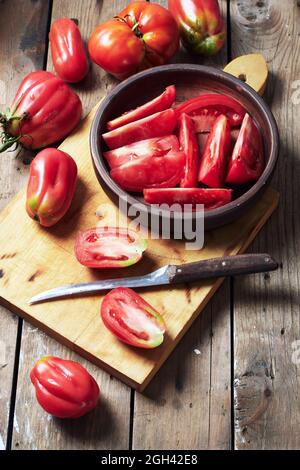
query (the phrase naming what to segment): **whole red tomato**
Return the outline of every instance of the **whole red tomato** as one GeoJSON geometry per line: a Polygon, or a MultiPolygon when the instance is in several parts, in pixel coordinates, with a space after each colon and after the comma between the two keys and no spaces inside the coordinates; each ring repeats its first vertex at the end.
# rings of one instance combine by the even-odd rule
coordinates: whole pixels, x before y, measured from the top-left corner
{"type": "Polygon", "coordinates": [[[179,30],[176,22],[172,15],[168,10],[157,4],[145,2],[135,2],[130,4],[113,19],[98,26],[92,35],[89,41],[89,52],[93,61],[107,71],[119,79],[124,79],[140,70],[158,65],[163,65],[174,55],[178,48],[179,44],[179,30]]]}
{"type": "Polygon", "coordinates": [[[22,81],[9,111],[5,114],[0,114],[0,125],[3,129],[0,148],[1,153],[13,145],[18,143],[27,148],[34,149],[45,147],[66,137],[75,127],[79,123],[82,112],[82,106],[79,96],[60,78],[55,76],[51,73],[46,71],[35,71],[28,74],[22,81]]]}
{"type": "Polygon", "coordinates": [[[58,75],[64,80],[68,82],[75,83],[81,81],[87,74],[89,66],[84,45],[79,28],[71,19],[63,17],[57,20],[52,23],[49,35],[52,60],[55,69],[58,75]]]}
{"type": "Polygon", "coordinates": [[[94,379],[83,366],[76,362],[49,356],[41,359],[36,363],[30,374],[30,378],[36,390],[36,398],[43,409],[48,413],[59,418],[78,418],[84,415],[96,407],[99,396],[99,387],[94,379]]]}
{"type": "Polygon", "coordinates": [[[77,176],[77,167],[75,161],[66,153],[60,150],[53,148],[48,148],[40,152],[33,160],[30,167],[30,173],[27,190],[27,196],[26,209],[29,216],[40,223],[43,226],[49,227],[57,223],[65,214],[69,208],[74,194],[77,176]]]}

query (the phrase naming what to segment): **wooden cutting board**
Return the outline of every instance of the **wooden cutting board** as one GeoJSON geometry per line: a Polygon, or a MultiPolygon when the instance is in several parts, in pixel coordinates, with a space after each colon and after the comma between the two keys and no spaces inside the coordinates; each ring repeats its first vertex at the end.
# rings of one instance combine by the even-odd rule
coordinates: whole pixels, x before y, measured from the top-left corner
{"type": "MultiPolygon", "coordinates": [[[[164,317],[168,331],[163,345],[152,351],[137,350],[118,341],[103,325],[99,316],[102,295],[65,300],[29,306],[27,302],[33,296],[45,290],[66,284],[116,277],[144,274],[168,263],[177,264],[225,255],[232,255],[243,252],[251,242],[277,206],[279,194],[270,188],[257,205],[238,221],[205,235],[205,247],[200,251],[186,251],[184,243],[179,241],[151,240],[145,258],[138,264],[127,269],[110,272],[99,272],[85,268],[77,262],[73,253],[74,238],[78,229],[88,228],[97,225],[112,225],[117,212],[116,208],[102,189],[94,173],[89,150],[89,132],[94,113],[91,112],[74,134],[67,138],[60,147],[71,155],[76,160],[79,171],[79,182],[74,200],[68,214],[61,223],[49,229],[42,228],[28,217],[25,211],[25,189],[20,192],[0,214],[0,302],[72,349],[130,385],[142,391],[172,351],[221,283],[222,279],[191,285],[138,290],[164,317]]],[[[119,226],[126,226],[126,220],[120,215],[119,226]]],[[[39,358],[32,357],[32,363],[39,358]]]]}

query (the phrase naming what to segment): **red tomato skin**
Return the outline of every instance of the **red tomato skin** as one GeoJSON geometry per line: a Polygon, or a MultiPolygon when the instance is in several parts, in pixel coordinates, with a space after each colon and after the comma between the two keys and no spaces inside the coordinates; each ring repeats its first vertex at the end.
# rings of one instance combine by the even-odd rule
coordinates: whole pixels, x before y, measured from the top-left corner
{"type": "MultiPolygon", "coordinates": [[[[166,328],[164,321],[159,312],[155,309],[132,289],[121,287],[112,290],[105,296],[102,302],[100,313],[103,322],[107,329],[111,331],[118,339],[125,343],[135,347],[146,349],[152,349],[159,346],[163,341],[166,328]],[[126,309],[128,313],[128,308],[132,307],[140,311],[140,317],[143,316],[146,320],[151,321],[156,328],[156,334],[152,333],[153,337],[151,339],[151,331],[147,331],[146,327],[143,331],[137,329],[140,325],[133,325],[132,318],[130,322],[126,321],[126,309]]],[[[146,324],[144,319],[144,326],[146,324]]]]}
{"type": "Polygon", "coordinates": [[[247,114],[246,114],[243,121],[238,137],[235,144],[231,158],[229,162],[226,180],[227,183],[235,185],[245,184],[257,180],[261,175],[265,167],[262,138],[259,130],[251,117],[247,114]]]}
{"type": "Polygon", "coordinates": [[[80,82],[87,74],[89,69],[89,65],[86,54],[84,45],[79,28],[71,19],[63,17],[57,20],[52,23],[49,35],[50,45],[52,60],[55,69],[60,78],[67,82],[74,83],[80,82]]]}
{"type": "Polygon", "coordinates": [[[122,268],[130,266],[138,262],[142,257],[144,252],[147,248],[147,240],[139,238],[138,234],[132,230],[124,228],[108,227],[98,227],[85,230],[79,232],[76,238],[75,245],[75,254],[77,259],[81,264],[90,268],[122,268]]]}
{"type": "Polygon", "coordinates": [[[146,2],[133,2],[126,8],[119,13],[117,17],[98,26],[92,34],[89,41],[89,52],[93,61],[105,70],[121,80],[128,77],[140,70],[157,65],[162,65],[168,61],[175,53],[179,46],[179,32],[177,24],[171,13],[166,9],[159,5],[146,2]],[[134,25],[132,18],[138,23],[138,27],[133,31],[132,29],[134,25]]]}
{"type": "Polygon", "coordinates": [[[62,359],[57,357],[49,356],[41,359],[37,362],[31,371],[30,378],[36,390],[36,398],[42,408],[48,413],[59,418],[78,418],[86,414],[96,407],[99,397],[99,387],[94,379],[83,366],[76,362],[62,359]]]}
{"type": "Polygon", "coordinates": [[[105,142],[110,149],[115,149],[141,140],[164,136],[172,133],[177,123],[177,118],[174,109],[167,109],[167,110],[159,112],[123,126],[112,131],[110,131],[102,135],[105,142]]]}
{"type": "Polygon", "coordinates": [[[179,141],[182,149],[185,154],[186,158],[185,166],[184,171],[184,176],[180,183],[180,187],[185,188],[196,188],[198,185],[198,175],[200,159],[200,156],[198,144],[195,132],[195,127],[193,121],[191,117],[184,113],[180,117],[178,122],[179,128],[179,141]]]}
{"type": "Polygon", "coordinates": [[[231,144],[231,129],[228,120],[225,116],[222,115],[217,118],[207,141],[201,161],[199,172],[199,181],[204,184],[212,188],[220,188],[224,186],[227,166],[231,144]]]}
{"type": "Polygon", "coordinates": [[[165,155],[161,156],[143,157],[133,160],[114,169],[110,172],[111,177],[120,187],[126,191],[137,192],[143,192],[143,189],[157,187],[174,187],[179,183],[183,176],[185,160],[185,154],[182,152],[170,152],[165,155]]]}
{"type": "Polygon", "coordinates": [[[79,97],[62,79],[53,75],[52,73],[44,71],[35,71],[27,75],[22,81],[14,99],[11,109],[14,110],[14,116],[22,119],[9,120],[5,126],[6,131],[10,136],[20,137],[19,142],[25,147],[31,149],[37,149],[45,147],[66,137],[76,126],[80,120],[82,112],[82,105],[79,97]]]}
{"type": "Polygon", "coordinates": [[[203,204],[206,211],[207,210],[218,208],[232,201],[232,190],[230,189],[193,188],[156,188],[154,189],[144,189],[144,198],[146,203],[153,204],[167,204],[171,207],[174,203],[183,206],[190,203],[195,211],[197,204],[203,204]]]}
{"type": "Polygon", "coordinates": [[[27,189],[26,209],[29,216],[33,219],[38,221],[42,226],[49,227],[54,225],[65,215],[71,204],[76,187],[77,175],[77,165],[70,155],[60,150],[53,148],[49,148],[43,150],[35,157],[30,166],[30,172],[27,189]]]}
{"type": "Polygon", "coordinates": [[[127,112],[123,114],[117,118],[107,123],[108,130],[113,130],[117,128],[156,113],[167,109],[171,107],[175,100],[176,92],[175,86],[173,85],[167,87],[165,91],[160,95],[152,100],[137,108],[127,112]]]}

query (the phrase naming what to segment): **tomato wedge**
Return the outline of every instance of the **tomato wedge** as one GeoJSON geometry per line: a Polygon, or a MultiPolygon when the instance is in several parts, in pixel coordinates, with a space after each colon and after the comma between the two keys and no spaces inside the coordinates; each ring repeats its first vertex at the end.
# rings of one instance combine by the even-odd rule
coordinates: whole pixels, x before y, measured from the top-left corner
{"type": "Polygon", "coordinates": [[[210,134],[205,147],[202,159],[201,160],[199,174],[199,181],[213,188],[221,188],[224,184],[225,176],[231,144],[231,130],[227,117],[221,114],[217,119],[210,134]]]}
{"type": "Polygon", "coordinates": [[[196,123],[196,132],[206,132],[210,130],[209,126],[213,123],[213,119],[211,118],[211,114],[216,116],[223,114],[227,117],[231,126],[238,126],[241,124],[246,112],[245,108],[237,101],[233,98],[222,94],[204,94],[183,103],[175,109],[178,115],[185,113],[192,116],[196,123]]]}
{"type": "Polygon", "coordinates": [[[119,166],[130,161],[143,156],[157,156],[166,154],[169,150],[178,151],[179,149],[179,143],[177,137],[174,135],[170,135],[168,136],[148,139],[137,142],[119,148],[102,153],[107,160],[110,168],[114,168],[119,166]]]}
{"type": "Polygon", "coordinates": [[[163,343],[166,327],[163,319],[157,311],[139,295],[130,288],[119,287],[109,292],[104,298],[101,307],[101,315],[104,325],[120,340],[130,345],[141,348],[148,349],[154,348],[163,343]]]}
{"type": "Polygon", "coordinates": [[[118,167],[111,170],[110,174],[112,178],[119,186],[125,190],[135,192],[142,192],[144,188],[159,187],[174,187],[179,183],[183,175],[185,160],[185,154],[182,152],[173,152],[172,151],[162,156],[148,156],[133,160],[118,167]]]}
{"type": "Polygon", "coordinates": [[[113,149],[127,145],[140,140],[156,137],[161,137],[172,133],[177,123],[177,117],[175,112],[172,108],[164,111],[159,112],[123,126],[102,135],[105,142],[110,149],[113,149]]]}
{"type": "Polygon", "coordinates": [[[115,119],[108,122],[107,125],[108,130],[113,130],[117,128],[127,124],[143,118],[155,113],[165,110],[171,107],[174,102],[176,94],[176,90],[174,85],[170,85],[172,86],[168,86],[162,94],[152,100],[137,108],[127,112],[115,119]]]}
{"type": "Polygon", "coordinates": [[[226,182],[234,185],[243,184],[257,180],[261,175],[265,166],[261,133],[252,119],[248,114],[246,114],[243,121],[229,164],[226,182]]]}
{"type": "Polygon", "coordinates": [[[75,254],[77,259],[81,264],[90,268],[121,268],[131,266],[139,261],[147,247],[147,241],[144,239],[140,239],[135,231],[125,228],[103,227],[98,227],[78,232],[75,244],[75,254]]]}
{"type": "Polygon", "coordinates": [[[184,171],[184,176],[179,185],[183,188],[193,188],[197,187],[198,183],[198,174],[200,159],[199,149],[197,139],[195,134],[194,125],[193,121],[191,117],[184,113],[179,117],[179,139],[181,147],[185,154],[186,158],[185,166],[184,171]]]}
{"type": "Polygon", "coordinates": [[[171,206],[174,204],[179,204],[183,206],[186,204],[192,204],[194,211],[197,204],[203,204],[206,210],[220,207],[232,201],[232,190],[230,189],[184,188],[156,188],[154,189],[144,189],[144,198],[147,203],[154,204],[167,204],[171,206]]]}

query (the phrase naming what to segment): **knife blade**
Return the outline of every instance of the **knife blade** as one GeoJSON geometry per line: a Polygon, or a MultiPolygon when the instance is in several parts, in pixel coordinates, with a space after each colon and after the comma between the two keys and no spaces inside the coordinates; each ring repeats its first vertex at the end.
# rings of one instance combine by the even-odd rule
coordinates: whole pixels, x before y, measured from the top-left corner
{"type": "Polygon", "coordinates": [[[95,294],[100,292],[118,287],[125,287],[134,288],[187,283],[212,278],[271,271],[278,269],[278,263],[268,254],[245,254],[239,255],[215,258],[179,265],[167,265],[156,270],[148,274],[141,276],[105,280],[61,286],[41,293],[31,298],[29,304],[31,305],[46,301],[77,296],[88,294],[95,294]]]}

